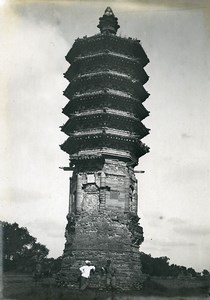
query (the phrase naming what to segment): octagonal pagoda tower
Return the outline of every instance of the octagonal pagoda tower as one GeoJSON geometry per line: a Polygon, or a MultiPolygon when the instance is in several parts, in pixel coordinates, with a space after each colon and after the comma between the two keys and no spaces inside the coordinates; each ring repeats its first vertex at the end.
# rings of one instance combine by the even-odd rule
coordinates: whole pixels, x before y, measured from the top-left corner
{"type": "Polygon", "coordinates": [[[147,99],[149,95],[143,86],[149,78],[143,68],[149,61],[141,45],[139,40],[117,36],[118,22],[111,9],[108,7],[99,22],[100,33],[93,36],[77,39],[65,58],[71,64],[64,77],[70,82],[63,94],[70,100],[62,111],[69,119],[62,127],[62,131],[68,135],[68,139],[61,145],[61,149],[68,153],[70,160],[70,165],[66,169],[74,171],[70,181],[70,191],[68,221],[65,234],[66,240],[61,273],[65,282],[70,286],[74,287],[78,286],[77,279],[79,274],[78,269],[87,259],[97,266],[96,272],[91,279],[90,286],[95,287],[105,287],[105,277],[97,271],[110,259],[116,268],[116,287],[123,289],[140,288],[142,277],[139,247],[143,240],[143,230],[139,223],[139,218],[137,214],[138,203],[137,182],[135,175],[134,168],[138,163],[138,159],[149,151],[149,148],[140,140],[150,132],[141,122],[149,114],[142,103],[147,99]]]}

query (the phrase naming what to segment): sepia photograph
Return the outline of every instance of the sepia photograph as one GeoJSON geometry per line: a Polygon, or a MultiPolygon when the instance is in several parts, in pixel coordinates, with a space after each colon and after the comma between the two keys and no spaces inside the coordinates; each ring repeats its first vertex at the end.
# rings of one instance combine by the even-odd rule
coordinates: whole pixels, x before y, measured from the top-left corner
{"type": "Polygon", "coordinates": [[[210,299],[210,99],[210,0],[80,0],[0,0],[0,216],[0,300],[113,300],[210,299]]]}

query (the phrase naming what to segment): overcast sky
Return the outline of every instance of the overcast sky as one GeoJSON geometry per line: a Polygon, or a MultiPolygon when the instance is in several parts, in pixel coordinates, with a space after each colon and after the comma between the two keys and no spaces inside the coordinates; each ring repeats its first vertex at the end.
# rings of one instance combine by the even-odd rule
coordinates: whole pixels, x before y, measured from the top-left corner
{"type": "Polygon", "coordinates": [[[142,140],[151,148],[151,152],[140,159],[137,169],[145,170],[144,174],[137,176],[139,181],[139,214],[144,231],[145,240],[140,250],[155,256],[168,256],[175,263],[201,271],[205,268],[210,269],[210,153],[210,22],[210,11],[207,1],[165,1],[48,1],[17,1],[0,0],[0,123],[1,127],[0,158],[1,163],[0,174],[1,187],[0,191],[1,219],[10,222],[16,222],[21,226],[26,226],[31,234],[50,249],[50,256],[56,257],[62,254],[64,246],[64,232],[68,207],[69,180],[67,172],[62,171],[59,166],[68,166],[68,155],[59,148],[66,138],[59,128],[67,119],[60,111],[68,101],[62,94],[68,83],[62,76],[69,66],[64,58],[76,38],[98,33],[98,18],[102,16],[106,7],[111,6],[119,21],[120,28],[117,34],[139,38],[151,62],[145,68],[151,80],[144,87],[151,95],[144,105],[151,113],[144,123],[151,131],[150,135],[142,140]]]}

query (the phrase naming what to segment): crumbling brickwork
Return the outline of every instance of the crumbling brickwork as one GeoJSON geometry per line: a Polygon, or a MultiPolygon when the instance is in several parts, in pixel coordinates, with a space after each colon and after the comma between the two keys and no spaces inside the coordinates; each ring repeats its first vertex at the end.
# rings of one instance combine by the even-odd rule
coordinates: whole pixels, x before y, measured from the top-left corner
{"type": "Polygon", "coordinates": [[[81,205],[75,208],[70,204],[71,208],[68,215],[68,223],[66,227],[66,244],[63,259],[62,273],[64,284],[74,287],[78,287],[79,268],[88,258],[96,267],[96,273],[91,278],[91,286],[105,288],[105,278],[100,269],[104,266],[109,258],[113,263],[116,269],[116,288],[123,289],[140,288],[142,280],[141,265],[139,251],[139,246],[143,240],[143,230],[139,223],[139,218],[137,215],[137,195],[130,194],[131,189],[133,192],[137,183],[133,170],[120,160],[112,159],[107,159],[102,170],[91,174],[85,172],[73,175],[73,182],[79,180],[74,185],[77,189],[81,198],[81,205]],[[88,176],[93,181],[88,183],[88,176]],[[135,206],[130,204],[135,202],[135,206]]]}
{"type": "Polygon", "coordinates": [[[68,236],[65,248],[63,261],[62,274],[65,284],[71,287],[78,288],[79,267],[87,259],[91,260],[92,264],[96,266],[96,272],[91,277],[90,287],[98,287],[105,288],[105,276],[101,271],[101,267],[106,265],[107,258],[111,260],[116,269],[116,288],[123,289],[140,289],[143,278],[141,270],[141,265],[138,247],[135,243],[137,235],[138,243],[141,243],[143,239],[142,227],[138,227],[139,231],[136,236],[135,228],[137,224],[133,220],[133,215],[115,212],[116,213],[104,211],[103,212],[93,213],[82,212],[79,216],[71,215],[69,217],[71,224],[68,229],[68,236]],[[77,219],[74,221],[71,219],[77,219]]]}

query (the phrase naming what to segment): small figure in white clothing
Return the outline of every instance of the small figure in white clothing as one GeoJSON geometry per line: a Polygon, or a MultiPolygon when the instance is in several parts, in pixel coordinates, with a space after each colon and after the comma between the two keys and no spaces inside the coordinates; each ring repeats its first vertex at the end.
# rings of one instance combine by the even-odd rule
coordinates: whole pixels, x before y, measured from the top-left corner
{"type": "Polygon", "coordinates": [[[80,288],[81,290],[85,290],[87,287],[89,283],[91,272],[91,271],[95,271],[95,266],[91,265],[91,262],[88,260],[86,260],[84,266],[80,267],[81,275],[80,288]]]}

